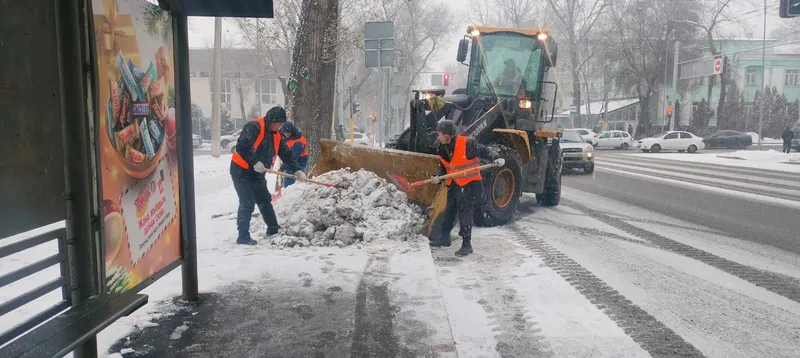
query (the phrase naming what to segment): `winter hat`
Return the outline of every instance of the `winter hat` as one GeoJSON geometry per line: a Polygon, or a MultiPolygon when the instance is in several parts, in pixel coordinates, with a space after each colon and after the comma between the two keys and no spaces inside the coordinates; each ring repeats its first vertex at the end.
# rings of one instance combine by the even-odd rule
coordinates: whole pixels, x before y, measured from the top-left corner
{"type": "Polygon", "coordinates": [[[445,119],[438,121],[437,130],[437,132],[439,132],[443,134],[454,135],[456,134],[456,127],[454,121],[445,119]]]}
{"type": "Polygon", "coordinates": [[[287,116],[286,112],[284,108],[280,106],[275,106],[268,110],[265,116],[266,124],[268,125],[272,123],[285,123],[287,120],[287,116]]]}

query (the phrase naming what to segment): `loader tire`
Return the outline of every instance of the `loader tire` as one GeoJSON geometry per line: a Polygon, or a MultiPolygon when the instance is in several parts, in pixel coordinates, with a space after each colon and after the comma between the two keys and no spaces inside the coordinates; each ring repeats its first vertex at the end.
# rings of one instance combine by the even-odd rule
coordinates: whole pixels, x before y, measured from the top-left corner
{"type": "Polygon", "coordinates": [[[560,203],[561,191],[562,161],[560,145],[556,144],[549,147],[547,172],[546,173],[544,191],[540,194],[536,194],[536,201],[541,206],[549,207],[556,206],[560,203]]]}
{"type": "Polygon", "coordinates": [[[486,227],[498,226],[507,223],[512,217],[517,207],[521,195],[522,181],[522,169],[518,154],[513,150],[507,147],[499,146],[502,156],[505,160],[505,166],[488,170],[482,173],[485,198],[484,203],[480,209],[476,209],[474,219],[476,225],[486,227]]]}

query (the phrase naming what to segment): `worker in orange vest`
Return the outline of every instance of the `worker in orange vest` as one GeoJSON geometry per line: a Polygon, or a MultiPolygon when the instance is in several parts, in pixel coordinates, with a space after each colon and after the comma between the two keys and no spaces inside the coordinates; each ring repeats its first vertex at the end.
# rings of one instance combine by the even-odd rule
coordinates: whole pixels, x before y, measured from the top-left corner
{"type": "MultiPolygon", "coordinates": [[[[281,126],[280,131],[283,135],[288,147],[292,152],[293,157],[300,167],[301,171],[305,172],[306,170],[308,159],[308,143],[306,138],[298,128],[291,122],[286,122],[281,126]]],[[[286,188],[294,183],[296,181],[291,178],[283,178],[283,188],[286,188]]],[[[282,164],[281,169],[285,173],[293,175],[296,172],[284,164],[282,164]]]]}
{"type": "MultiPolygon", "coordinates": [[[[472,254],[471,235],[475,210],[482,204],[484,197],[484,192],[480,170],[474,170],[455,177],[446,179],[447,190],[447,204],[441,224],[429,239],[431,247],[447,247],[451,245],[450,235],[458,216],[460,229],[458,234],[462,239],[462,247],[455,253],[458,257],[472,254]]],[[[440,163],[438,176],[480,166],[480,158],[492,160],[502,167],[506,162],[493,148],[482,145],[473,138],[466,136],[456,135],[456,126],[452,120],[440,120],[437,129],[438,135],[440,163]]],[[[435,185],[440,182],[435,179],[435,185]]]]}
{"type": "Polygon", "coordinates": [[[287,121],[286,111],[281,106],[275,106],[269,110],[264,117],[255,119],[244,125],[237,142],[230,166],[230,172],[239,201],[239,206],[237,216],[238,244],[254,245],[258,243],[250,237],[250,220],[256,204],[267,226],[267,236],[277,234],[279,227],[275,213],[271,203],[271,195],[268,190],[265,175],[267,169],[272,167],[277,156],[289,168],[293,169],[297,178],[302,181],[306,180],[306,175],[300,168],[279,132],[281,125],[287,121]]]}

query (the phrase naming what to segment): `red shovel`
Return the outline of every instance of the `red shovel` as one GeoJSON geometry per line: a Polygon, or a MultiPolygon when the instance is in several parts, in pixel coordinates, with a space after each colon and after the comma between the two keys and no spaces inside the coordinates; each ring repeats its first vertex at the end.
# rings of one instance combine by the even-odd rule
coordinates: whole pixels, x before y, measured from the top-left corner
{"type": "Polygon", "coordinates": [[[406,178],[387,171],[387,174],[391,182],[400,190],[407,193],[412,192],[415,188],[423,185],[432,183],[453,177],[461,175],[464,173],[474,171],[479,171],[500,166],[494,162],[477,167],[455,172],[440,176],[435,176],[431,178],[415,182],[409,182],[406,178]]]}

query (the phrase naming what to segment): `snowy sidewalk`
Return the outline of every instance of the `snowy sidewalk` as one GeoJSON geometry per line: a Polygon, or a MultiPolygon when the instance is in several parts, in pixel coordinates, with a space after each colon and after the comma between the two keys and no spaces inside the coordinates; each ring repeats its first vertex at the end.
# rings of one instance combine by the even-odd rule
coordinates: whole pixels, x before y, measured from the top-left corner
{"type": "Polygon", "coordinates": [[[257,271],[257,275],[247,274],[244,280],[232,275],[231,282],[215,292],[203,294],[203,303],[197,306],[177,304],[177,311],[140,327],[127,337],[116,342],[109,351],[131,356],[177,357],[188,356],[262,357],[421,356],[455,357],[455,350],[430,254],[426,242],[400,243],[381,242],[360,250],[356,248],[319,248],[276,250],[263,247],[231,247],[224,252],[228,261],[240,267],[243,273],[257,271]]]}

